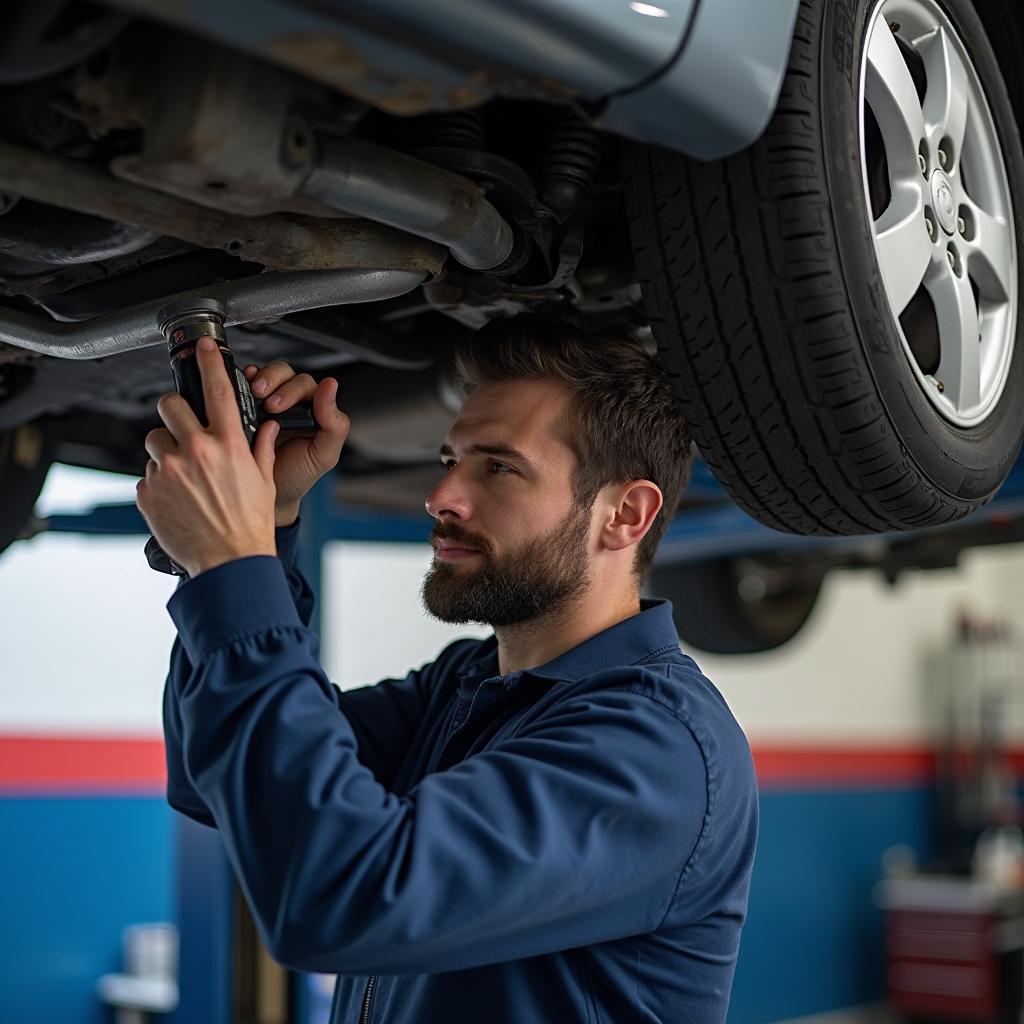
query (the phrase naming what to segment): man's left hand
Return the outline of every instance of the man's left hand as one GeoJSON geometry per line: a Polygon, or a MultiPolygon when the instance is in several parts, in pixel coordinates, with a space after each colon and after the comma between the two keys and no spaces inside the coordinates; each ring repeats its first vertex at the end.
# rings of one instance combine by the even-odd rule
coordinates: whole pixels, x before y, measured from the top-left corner
{"type": "Polygon", "coordinates": [[[259,427],[252,450],[247,442],[233,388],[218,346],[207,351],[200,343],[196,349],[209,427],[203,427],[185,399],[175,392],[161,395],[156,408],[167,429],[157,428],[147,434],[144,445],[151,458],[137,487],[136,504],[164,552],[193,577],[219,564],[251,555],[276,555],[274,510],[276,494],[273,472],[278,424],[268,420],[259,427]]]}

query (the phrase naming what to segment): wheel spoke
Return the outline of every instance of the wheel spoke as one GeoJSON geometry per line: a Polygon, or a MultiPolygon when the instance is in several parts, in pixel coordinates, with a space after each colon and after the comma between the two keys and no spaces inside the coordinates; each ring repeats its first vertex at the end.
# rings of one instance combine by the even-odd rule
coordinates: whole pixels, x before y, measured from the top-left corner
{"type": "Polygon", "coordinates": [[[897,179],[909,180],[919,177],[917,159],[918,148],[925,135],[924,117],[918,95],[908,67],[884,18],[877,18],[868,43],[865,89],[865,97],[875,116],[882,134],[891,174],[897,179]]]}
{"type": "Polygon", "coordinates": [[[874,226],[875,247],[883,283],[895,317],[899,317],[921,285],[934,252],[934,248],[927,231],[923,213],[923,197],[920,187],[916,184],[905,185],[893,195],[893,200],[874,226]]]}
{"type": "Polygon", "coordinates": [[[1012,291],[1015,267],[1015,242],[1013,232],[1004,219],[994,217],[983,210],[970,200],[966,200],[961,203],[971,220],[973,233],[969,241],[964,241],[963,245],[969,270],[978,285],[982,296],[997,302],[1007,302],[1012,291]]]}
{"type": "Polygon", "coordinates": [[[978,405],[981,395],[980,323],[978,309],[967,274],[958,277],[948,264],[938,268],[925,282],[934,304],[938,324],[940,347],[940,364],[934,375],[944,386],[944,394],[953,404],[959,414],[968,413],[978,405]]]}
{"type": "Polygon", "coordinates": [[[923,113],[929,138],[935,153],[946,138],[951,143],[950,166],[959,163],[966,129],[969,87],[967,70],[948,32],[941,26],[917,43],[918,51],[924,63],[928,82],[923,108],[923,113]]]}

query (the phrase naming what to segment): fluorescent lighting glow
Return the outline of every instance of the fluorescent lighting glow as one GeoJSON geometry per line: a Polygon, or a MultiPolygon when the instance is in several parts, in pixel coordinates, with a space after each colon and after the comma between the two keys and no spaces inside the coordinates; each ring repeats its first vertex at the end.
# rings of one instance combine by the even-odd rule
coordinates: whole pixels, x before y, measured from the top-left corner
{"type": "Polygon", "coordinates": [[[54,463],[51,467],[35,506],[35,514],[42,518],[55,514],[77,514],[88,510],[100,504],[121,503],[134,503],[136,498],[136,485],[139,477],[54,463]]]}
{"type": "Polygon", "coordinates": [[[669,16],[669,12],[663,8],[636,0],[636,2],[629,3],[629,8],[636,13],[652,17],[664,18],[669,16]]]}

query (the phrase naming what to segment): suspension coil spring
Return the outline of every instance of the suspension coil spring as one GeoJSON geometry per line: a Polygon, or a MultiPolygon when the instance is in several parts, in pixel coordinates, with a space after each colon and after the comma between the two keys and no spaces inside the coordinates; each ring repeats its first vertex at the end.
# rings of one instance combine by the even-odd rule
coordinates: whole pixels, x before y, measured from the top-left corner
{"type": "Polygon", "coordinates": [[[595,179],[604,154],[605,144],[603,137],[572,109],[560,113],[552,125],[549,142],[543,158],[541,175],[543,199],[561,220],[566,219],[583,202],[595,179]]]}
{"type": "Polygon", "coordinates": [[[483,112],[477,108],[450,112],[432,117],[429,126],[431,142],[434,146],[482,150],[486,148],[485,124],[483,112]]]}

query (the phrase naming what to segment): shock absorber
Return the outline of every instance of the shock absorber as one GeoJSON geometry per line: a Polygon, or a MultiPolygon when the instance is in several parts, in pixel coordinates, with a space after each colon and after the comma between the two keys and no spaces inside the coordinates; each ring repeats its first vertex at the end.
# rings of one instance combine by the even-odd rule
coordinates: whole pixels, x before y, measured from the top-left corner
{"type": "Polygon", "coordinates": [[[563,222],[583,204],[597,175],[605,150],[605,139],[572,109],[567,108],[558,115],[552,126],[548,145],[543,158],[541,176],[541,199],[554,213],[559,222],[563,222]]]}

